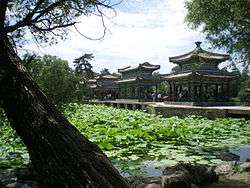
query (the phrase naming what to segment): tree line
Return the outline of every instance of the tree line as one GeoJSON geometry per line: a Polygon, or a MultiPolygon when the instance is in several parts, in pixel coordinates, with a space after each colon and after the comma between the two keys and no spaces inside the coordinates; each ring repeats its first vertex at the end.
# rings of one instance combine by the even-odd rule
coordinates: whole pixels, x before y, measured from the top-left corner
{"type": "Polygon", "coordinates": [[[102,69],[99,73],[93,71],[93,66],[91,65],[91,61],[95,56],[91,53],[87,53],[82,56],[74,59],[73,63],[75,68],[70,68],[68,61],[62,59],[58,57],[49,55],[40,56],[32,54],[25,54],[23,57],[23,63],[29,72],[32,77],[45,93],[51,102],[59,106],[71,102],[81,101],[89,96],[89,89],[87,88],[88,80],[94,78],[99,75],[111,75],[110,71],[106,68],[102,69]]]}

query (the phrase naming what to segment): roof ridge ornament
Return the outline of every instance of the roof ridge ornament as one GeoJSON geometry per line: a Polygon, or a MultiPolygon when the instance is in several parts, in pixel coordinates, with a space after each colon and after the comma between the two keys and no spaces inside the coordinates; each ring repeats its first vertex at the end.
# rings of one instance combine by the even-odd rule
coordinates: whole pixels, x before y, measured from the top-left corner
{"type": "Polygon", "coordinates": [[[196,44],[196,48],[202,48],[200,47],[202,42],[200,41],[196,41],[195,44],[196,44]]]}

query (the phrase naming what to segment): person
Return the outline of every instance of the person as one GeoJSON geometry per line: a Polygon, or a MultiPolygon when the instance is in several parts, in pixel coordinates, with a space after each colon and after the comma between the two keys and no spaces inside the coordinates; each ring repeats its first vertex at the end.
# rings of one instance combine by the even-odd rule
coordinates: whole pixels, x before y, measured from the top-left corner
{"type": "Polygon", "coordinates": [[[155,102],[156,97],[156,93],[154,92],[153,91],[152,96],[153,102],[155,102]]]}
{"type": "Polygon", "coordinates": [[[182,97],[183,95],[181,91],[178,96],[180,102],[182,99],[182,97]]]}
{"type": "Polygon", "coordinates": [[[167,94],[163,96],[162,99],[164,101],[169,101],[169,99],[170,99],[168,95],[167,94]]]}
{"type": "Polygon", "coordinates": [[[161,97],[162,97],[160,93],[157,95],[158,102],[159,101],[161,101],[161,97]]]}
{"type": "Polygon", "coordinates": [[[111,100],[111,94],[110,92],[107,96],[107,99],[110,100],[111,100]]]}

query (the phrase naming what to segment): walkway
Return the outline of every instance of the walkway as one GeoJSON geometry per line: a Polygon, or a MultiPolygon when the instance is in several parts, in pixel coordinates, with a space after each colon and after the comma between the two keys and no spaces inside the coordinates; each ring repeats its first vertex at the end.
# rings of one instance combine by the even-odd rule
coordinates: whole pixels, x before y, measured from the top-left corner
{"type": "Polygon", "coordinates": [[[118,108],[123,108],[135,110],[135,109],[144,110],[145,110],[150,113],[156,114],[160,114],[166,117],[176,116],[183,117],[190,115],[202,116],[210,118],[225,117],[241,117],[250,118],[250,106],[214,106],[206,107],[196,106],[180,105],[166,104],[162,102],[140,102],[133,100],[119,100],[117,101],[90,101],[87,103],[92,104],[101,104],[111,106],[118,108]]]}

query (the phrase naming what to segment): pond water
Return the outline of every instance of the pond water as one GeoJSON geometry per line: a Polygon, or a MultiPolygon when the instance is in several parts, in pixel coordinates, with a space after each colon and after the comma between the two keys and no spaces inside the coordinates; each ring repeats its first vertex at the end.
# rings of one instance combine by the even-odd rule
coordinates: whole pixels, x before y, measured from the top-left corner
{"type": "Polygon", "coordinates": [[[240,160],[238,161],[243,162],[250,162],[250,146],[246,146],[242,147],[237,147],[231,148],[230,147],[229,152],[239,156],[240,158],[240,160]]]}
{"type": "Polygon", "coordinates": [[[213,151],[199,152],[204,154],[204,156],[200,155],[187,155],[184,153],[180,152],[176,152],[178,156],[166,156],[165,159],[161,160],[162,161],[154,160],[146,160],[141,162],[137,169],[135,168],[132,169],[121,171],[121,174],[126,177],[133,175],[138,175],[157,176],[161,176],[162,174],[162,170],[167,166],[173,166],[179,162],[188,162],[194,164],[205,164],[214,166],[222,164],[225,161],[236,161],[240,163],[246,162],[250,162],[250,148],[249,144],[244,146],[235,146],[231,148],[224,148],[220,150],[213,151]],[[182,156],[182,159],[178,157],[182,156]]]}

